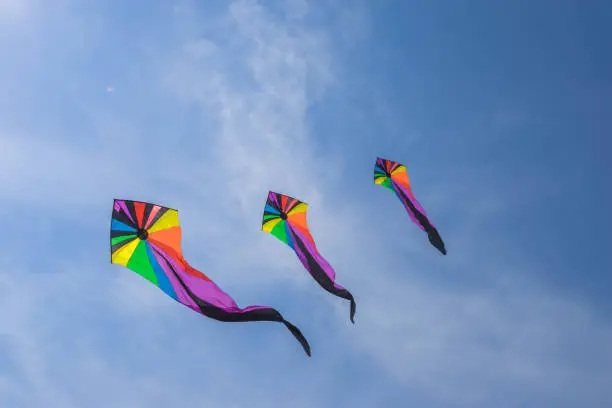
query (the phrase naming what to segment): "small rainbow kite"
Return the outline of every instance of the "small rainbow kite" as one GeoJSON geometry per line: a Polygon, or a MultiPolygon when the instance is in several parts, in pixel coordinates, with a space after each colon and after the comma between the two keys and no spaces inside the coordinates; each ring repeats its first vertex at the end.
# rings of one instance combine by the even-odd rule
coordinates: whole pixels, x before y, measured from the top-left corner
{"type": "Polygon", "coordinates": [[[396,194],[406,209],[412,221],[428,234],[429,242],[443,254],[446,255],[446,251],[445,246],[437,230],[428,218],[424,209],[418,202],[412,192],[409,178],[405,165],[389,160],[377,158],[374,173],[374,183],[384,186],[396,194]]]}

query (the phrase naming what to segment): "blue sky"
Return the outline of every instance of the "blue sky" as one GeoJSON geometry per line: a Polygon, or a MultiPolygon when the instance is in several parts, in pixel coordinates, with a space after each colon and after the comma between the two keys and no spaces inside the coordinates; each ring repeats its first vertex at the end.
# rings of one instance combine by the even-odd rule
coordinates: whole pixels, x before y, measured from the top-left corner
{"type": "Polygon", "coordinates": [[[612,405],[612,337],[608,237],[611,225],[608,179],[612,107],[611,4],[603,1],[470,2],[430,1],[217,1],[0,0],[0,214],[3,220],[0,260],[0,407],[165,407],[177,405],[211,407],[544,407],[607,407],[612,405]],[[185,257],[214,280],[243,306],[260,303],[278,308],[309,340],[314,354],[309,360],[285,327],[270,323],[224,324],[203,317],[178,304],[137,275],[109,262],[109,220],[113,197],[152,201],[180,209],[185,257]],[[260,230],[262,211],[268,189],[289,194],[309,203],[309,225],[321,252],[336,269],[338,282],[349,289],[357,299],[356,325],[348,321],[348,303],[325,292],[315,284],[289,249],[260,230]],[[444,238],[449,256],[438,255],[392,194],[373,183],[373,165],[377,155],[407,164],[415,194],[444,238]]]}

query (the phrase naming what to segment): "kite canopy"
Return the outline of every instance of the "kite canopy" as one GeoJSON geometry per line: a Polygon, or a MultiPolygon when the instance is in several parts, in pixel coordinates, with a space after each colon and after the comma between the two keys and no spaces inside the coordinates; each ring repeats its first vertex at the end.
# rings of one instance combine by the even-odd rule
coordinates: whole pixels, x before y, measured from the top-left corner
{"type": "Polygon", "coordinates": [[[308,206],[307,204],[292,197],[274,192],[269,192],[264,211],[262,223],[262,230],[271,234],[293,249],[304,266],[310,274],[324,289],[333,294],[348,300],[351,302],[350,318],[353,323],[356,307],[353,295],[346,289],[335,282],[335,271],[318,251],[315,243],[309,231],[306,218],[308,206]]]}
{"type": "Polygon", "coordinates": [[[298,328],[285,320],[277,310],[264,306],[250,306],[241,310],[231,297],[223,291],[206,275],[189,265],[183,257],[181,246],[181,229],[177,210],[150,203],[115,199],[113,208],[110,234],[111,262],[127,267],[160,288],[166,294],[182,304],[201,314],[220,321],[229,322],[268,321],[282,322],[302,345],[306,353],[310,356],[310,346],[298,328]]]}
{"type": "Polygon", "coordinates": [[[402,164],[389,160],[377,158],[374,173],[374,183],[384,186],[396,194],[404,206],[413,222],[428,234],[428,238],[431,244],[439,250],[442,254],[446,255],[446,251],[445,246],[437,230],[428,218],[424,209],[416,199],[411,189],[411,186],[406,167],[402,164]]]}

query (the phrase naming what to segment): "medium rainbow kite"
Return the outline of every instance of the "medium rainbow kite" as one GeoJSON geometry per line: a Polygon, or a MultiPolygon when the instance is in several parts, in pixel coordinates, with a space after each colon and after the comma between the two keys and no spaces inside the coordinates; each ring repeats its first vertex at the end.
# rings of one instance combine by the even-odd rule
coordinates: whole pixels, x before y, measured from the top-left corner
{"type": "Polygon", "coordinates": [[[353,295],[346,289],[335,282],[335,271],[319,252],[309,230],[306,219],[308,206],[307,204],[289,196],[273,192],[269,192],[263,215],[262,230],[271,234],[293,249],[304,266],[315,280],[327,291],[350,301],[350,318],[353,323],[356,307],[353,295]]]}

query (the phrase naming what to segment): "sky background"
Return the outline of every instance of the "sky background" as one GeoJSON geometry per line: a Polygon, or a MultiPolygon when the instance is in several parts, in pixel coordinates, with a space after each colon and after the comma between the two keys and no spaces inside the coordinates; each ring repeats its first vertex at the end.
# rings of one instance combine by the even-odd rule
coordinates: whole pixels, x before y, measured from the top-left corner
{"type": "Polygon", "coordinates": [[[266,407],[595,408],[612,406],[612,304],[608,230],[612,227],[609,181],[612,120],[612,3],[605,1],[306,1],[0,0],[0,245],[0,406],[13,408],[266,407]],[[180,209],[185,259],[211,277],[243,307],[254,304],[273,306],[302,330],[313,348],[309,359],[283,325],[272,323],[223,324],[190,311],[130,270],[110,263],[108,239],[113,197],[149,201],[180,209]],[[338,282],[356,295],[356,325],[349,323],[349,302],[326,293],[311,279],[290,249],[261,230],[261,215],[269,189],[309,202],[309,228],[322,254],[336,269],[338,282]],[[406,163],[414,192],[445,240],[448,256],[439,255],[390,192],[372,182],[376,156],[406,163]]]}

